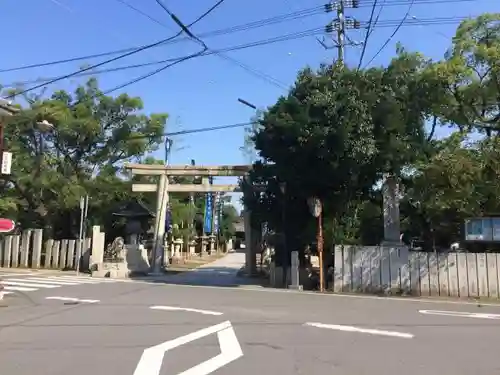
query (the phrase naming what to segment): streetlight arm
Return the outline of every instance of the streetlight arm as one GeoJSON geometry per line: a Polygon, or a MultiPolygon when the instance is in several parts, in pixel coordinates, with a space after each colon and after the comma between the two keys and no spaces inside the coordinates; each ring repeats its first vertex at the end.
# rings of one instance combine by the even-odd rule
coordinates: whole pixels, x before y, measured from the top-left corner
{"type": "Polygon", "coordinates": [[[243,99],[239,98],[236,100],[242,104],[251,108],[255,110],[257,110],[257,106],[256,106],[253,104],[243,99]]]}

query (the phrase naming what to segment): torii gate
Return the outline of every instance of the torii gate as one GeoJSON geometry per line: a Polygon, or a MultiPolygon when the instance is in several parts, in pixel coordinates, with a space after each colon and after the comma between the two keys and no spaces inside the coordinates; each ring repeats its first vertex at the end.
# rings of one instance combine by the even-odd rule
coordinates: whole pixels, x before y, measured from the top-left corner
{"type": "MultiPolygon", "coordinates": [[[[133,184],[132,189],[133,192],[157,192],[157,201],[154,237],[154,272],[158,273],[161,269],[163,258],[162,244],[165,233],[165,224],[170,192],[185,192],[189,193],[204,192],[241,192],[240,186],[236,184],[213,185],[209,184],[209,177],[222,176],[228,176],[241,177],[246,175],[252,169],[252,165],[210,166],[176,166],[154,165],[125,163],[125,169],[130,170],[133,175],[160,176],[159,180],[157,184],[133,184]],[[169,184],[168,176],[202,176],[202,184],[169,184]]],[[[255,273],[256,267],[256,247],[254,242],[251,237],[250,215],[248,211],[244,209],[245,236],[246,248],[246,270],[251,274],[255,273]]]]}

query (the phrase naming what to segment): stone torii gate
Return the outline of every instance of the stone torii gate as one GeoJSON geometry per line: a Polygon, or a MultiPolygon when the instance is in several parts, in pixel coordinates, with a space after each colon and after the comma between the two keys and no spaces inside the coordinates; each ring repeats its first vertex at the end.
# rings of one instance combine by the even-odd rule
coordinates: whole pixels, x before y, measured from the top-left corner
{"type": "MultiPolygon", "coordinates": [[[[154,165],[138,164],[126,163],[125,168],[131,171],[132,175],[160,176],[157,184],[133,184],[132,189],[133,192],[157,192],[157,201],[154,237],[154,272],[159,272],[161,268],[163,259],[163,240],[165,233],[165,224],[169,199],[169,193],[178,192],[194,193],[199,192],[205,193],[214,192],[242,192],[238,184],[209,185],[209,177],[224,176],[244,177],[251,169],[252,165],[208,166],[176,166],[154,165]],[[168,176],[202,176],[202,184],[170,184],[168,176]]],[[[244,209],[245,236],[246,248],[246,262],[245,266],[248,273],[253,274],[256,269],[256,242],[252,235],[252,229],[250,223],[250,213],[244,209]]]]}

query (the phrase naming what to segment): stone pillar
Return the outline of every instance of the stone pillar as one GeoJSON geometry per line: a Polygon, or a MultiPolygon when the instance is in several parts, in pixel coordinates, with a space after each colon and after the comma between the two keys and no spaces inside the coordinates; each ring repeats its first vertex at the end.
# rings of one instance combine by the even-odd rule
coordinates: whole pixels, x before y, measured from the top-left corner
{"type": "Polygon", "coordinates": [[[152,260],[153,272],[158,273],[160,272],[164,263],[164,248],[165,226],[167,210],[169,200],[168,189],[168,178],[166,174],[162,174],[159,181],[157,191],[156,215],[155,220],[155,228],[153,241],[154,249],[152,260]]]}
{"type": "Polygon", "coordinates": [[[102,265],[104,256],[104,239],[103,232],[101,236],[100,226],[92,226],[92,238],[91,251],[90,262],[91,266],[97,264],[98,266],[102,265]]]}
{"type": "Polygon", "coordinates": [[[384,175],[384,179],[382,187],[383,201],[384,234],[383,244],[393,245],[400,244],[400,223],[399,200],[398,182],[397,177],[392,174],[386,173],[384,175]]]}
{"type": "Polygon", "coordinates": [[[3,267],[8,268],[10,268],[11,264],[11,260],[12,246],[13,236],[9,236],[5,237],[3,249],[4,250],[3,263],[3,267]]]}
{"type": "Polygon", "coordinates": [[[12,267],[14,268],[18,267],[19,263],[20,240],[22,238],[18,235],[14,235],[12,239],[12,267]]]}
{"type": "Polygon", "coordinates": [[[31,267],[34,268],[40,268],[41,256],[42,249],[43,231],[42,229],[35,229],[34,232],[33,245],[32,262],[31,267]]]}
{"type": "Polygon", "coordinates": [[[226,244],[226,252],[232,252],[233,248],[233,241],[231,237],[230,240],[229,238],[226,244]]]}
{"type": "Polygon", "coordinates": [[[245,268],[248,275],[253,275],[257,272],[256,265],[256,254],[253,237],[256,234],[252,227],[251,216],[251,212],[245,208],[243,213],[245,234],[245,268]]]}
{"type": "Polygon", "coordinates": [[[54,242],[52,239],[48,239],[45,244],[45,251],[44,268],[51,268],[52,257],[52,253],[54,244],[54,242]]]}
{"type": "Polygon", "coordinates": [[[28,265],[29,258],[29,254],[31,246],[31,240],[32,230],[28,229],[28,230],[23,231],[21,238],[21,262],[20,266],[23,267],[27,268],[29,264],[28,265]]]}
{"type": "Polygon", "coordinates": [[[76,240],[75,240],[71,239],[73,240],[68,240],[68,243],[66,265],[67,268],[73,269],[75,265],[75,250],[76,240]]]}
{"type": "Polygon", "coordinates": [[[61,269],[65,269],[66,265],[67,256],[68,244],[68,240],[61,240],[61,246],[59,262],[59,268],[61,269]]]}
{"type": "Polygon", "coordinates": [[[300,285],[300,271],[299,252],[297,251],[292,251],[291,254],[291,259],[290,280],[290,284],[288,287],[289,289],[302,290],[304,286],[300,285]]]}

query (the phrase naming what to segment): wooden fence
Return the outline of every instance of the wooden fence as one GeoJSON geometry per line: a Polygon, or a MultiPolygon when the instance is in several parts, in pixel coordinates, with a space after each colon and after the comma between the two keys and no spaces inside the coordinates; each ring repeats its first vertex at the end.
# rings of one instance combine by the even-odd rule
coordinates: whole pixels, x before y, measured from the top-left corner
{"type": "Polygon", "coordinates": [[[464,253],[456,252],[440,253],[414,252],[404,248],[378,246],[374,247],[364,246],[336,246],[334,253],[334,271],[330,281],[330,286],[337,292],[365,292],[376,293],[380,292],[424,296],[476,297],[500,298],[500,254],[492,253],[464,253]]]}
{"type": "MultiPolygon", "coordinates": [[[[73,239],[65,240],[56,240],[48,239],[43,241],[43,229],[29,229],[24,231],[19,235],[8,235],[0,239],[0,266],[6,268],[25,268],[66,269],[74,269],[76,266],[76,260],[80,244],[78,240],[73,239]]],[[[87,268],[90,254],[91,244],[91,238],[86,238],[83,242],[83,247],[81,253],[81,269],[87,268]]]]}

